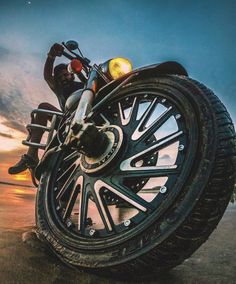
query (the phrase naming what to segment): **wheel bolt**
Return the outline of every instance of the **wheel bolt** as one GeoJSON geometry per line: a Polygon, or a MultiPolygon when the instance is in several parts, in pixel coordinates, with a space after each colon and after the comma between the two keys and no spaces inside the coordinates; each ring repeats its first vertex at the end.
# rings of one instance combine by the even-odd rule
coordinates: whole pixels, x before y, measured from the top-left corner
{"type": "Polygon", "coordinates": [[[57,211],[59,211],[61,207],[58,205],[56,208],[57,211]]]}
{"type": "Polygon", "coordinates": [[[54,191],[57,191],[57,187],[54,187],[54,191]]]}
{"type": "Polygon", "coordinates": [[[166,99],[162,99],[161,102],[164,103],[166,102],[166,99]]]}
{"type": "Polygon", "coordinates": [[[71,220],[67,221],[66,225],[68,226],[66,227],[71,227],[72,226],[72,222],[70,221],[71,220]]]}
{"type": "Polygon", "coordinates": [[[178,119],[182,118],[181,117],[181,115],[180,114],[176,114],[175,118],[178,119]]]}
{"type": "Polygon", "coordinates": [[[167,188],[166,186],[162,186],[160,189],[160,192],[164,194],[165,192],[166,194],[167,188]]]}
{"type": "Polygon", "coordinates": [[[143,164],[143,160],[140,160],[135,163],[135,167],[141,167],[143,164]]]}
{"type": "Polygon", "coordinates": [[[89,234],[91,236],[93,236],[95,234],[96,230],[94,229],[90,229],[89,234]]]}
{"type": "Polygon", "coordinates": [[[123,222],[125,227],[128,227],[131,223],[132,222],[128,219],[129,220],[126,220],[123,222]]]}
{"type": "Polygon", "coordinates": [[[180,150],[178,151],[183,151],[184,149],[184,145],[182,144],[180,144],[178,148],[180,150]]]}

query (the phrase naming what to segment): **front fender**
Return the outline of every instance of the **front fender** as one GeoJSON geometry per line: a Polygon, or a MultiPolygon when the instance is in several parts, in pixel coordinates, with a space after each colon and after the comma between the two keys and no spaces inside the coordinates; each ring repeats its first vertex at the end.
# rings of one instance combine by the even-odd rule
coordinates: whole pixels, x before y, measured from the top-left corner
{"type": "Polygon", "coordinates": [[[188,74],[186,70],[180,63],[173,61],[169,61],[165,62],[156,64],[150,65],[136,69],[131,72],[134,73],[139,72],[139,76],[144,77],[142,78],[154,77],[159,75],[172,74],[188,76],[188,74]]]}
{"type": "Polygon", "coordinates": [[[95,104],[115,88],[122,82],[132,74],[136,74],[136,76],[132,78],[129,82],[129,83],[139,79],[145,79],[155,77],[161,75],[173,74],[174,75],[181,75],[188,76],[188,74],[186,70],[180,63],[173,61],[168,61],[166,62],[150,65],[136,69],[122,77],[118,79],[112,81],[103,87],[97,92],[96,97],[94,103],[95,104]]]}

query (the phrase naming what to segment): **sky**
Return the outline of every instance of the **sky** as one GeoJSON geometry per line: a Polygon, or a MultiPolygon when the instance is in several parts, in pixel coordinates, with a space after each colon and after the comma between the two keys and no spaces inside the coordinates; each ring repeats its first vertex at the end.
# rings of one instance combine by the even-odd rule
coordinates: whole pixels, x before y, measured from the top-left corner
{"type": "MultiPolygon", "coordinates": [[[[94,0],[88,1],[72,0],[68,1],[62,0],[53,1],[37,0],[28,1],[18,0],[1,1],[0,8],[0,149],[0,181],[10,181],[18,178],[7,175],[7,169],[10,164],[17,162],[20,155],[26,151],[26,147],[21,145],[21,140],[25,138],[26,133],[24,125],[29,123],[29,114],[32,109],[37,107],[40,102],[46,101],[58,105],[55,97],[43,79],[43,68],[47,52],[52,44],[73,39],[77,40],[85,56],[91,59],[92,63],[100,63],[110,58],[122,56],[131,59],[134,68],[169,60],[177,61],[184,65],[191,77],[205,84],[214,91],[227,107],[235,123],[236,121],[236,57],[235,53],[236,41],[236,2],[232,0],[221,1],[217,0],[200,1],[172,0],[141,1],[127,0],[94,0]]],[[[57,62],[67,62],[65,58],[57,62]]]]}

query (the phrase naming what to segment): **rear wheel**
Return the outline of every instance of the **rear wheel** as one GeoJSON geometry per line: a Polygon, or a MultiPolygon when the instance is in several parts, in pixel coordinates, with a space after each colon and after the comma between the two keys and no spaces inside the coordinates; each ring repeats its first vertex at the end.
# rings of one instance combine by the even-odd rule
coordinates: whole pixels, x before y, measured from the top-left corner
{"type": "Polygon", "coordinates": [[[39,233],[51,246],[54,252],[64,261],[76,266],[98,269],[120,270],[145,274],[158,269],[168,269],[179,264],[193,253],[208,237],[220,220],[228,203],[233,190],[235,174],[235,134],[232,122],[225,108],[216,96],[208,89],[197,82],[185,77],[175,76],[166,76],[153,79],[138,81],[127,86],[108,103],[104,105],[92,119],[109,138],[110,143],[105,152],[98,158],[89,158],[74,151],[58,153],[51,161],[47,169],[42,175],[37,198],[36,213],[39,233]]]}

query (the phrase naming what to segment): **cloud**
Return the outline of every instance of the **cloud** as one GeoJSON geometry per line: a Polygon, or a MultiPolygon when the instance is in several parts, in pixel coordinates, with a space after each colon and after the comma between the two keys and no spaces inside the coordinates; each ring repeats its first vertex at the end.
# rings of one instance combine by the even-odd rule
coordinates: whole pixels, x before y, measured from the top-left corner
{"type": "Polygon", "coordinates": [[[44,62],[36,55],[32,55],[21,54],[0,46],[0,57],[1,61],[0,70],[0,114],[5,120],[4,125],[25,133],[25,125],[30,122],[30,113],[32,109],[37,108],[38,104],[46,101],[58,106],[55,95],[51,92],[44,80],[42,75],[44,62]]]}
{"type": "Polygon", "coordinates": [[[6,122],[3,124],[11,128],[19,130],[23,132],[24,132],[23,127],[28,118],[28,112],[29,114],[31,108],[28,104],[24,102],[24,95],[17,90],[13,88],[11,89],[9,85],[8,90],[5,89],[5,90],[0,87],[0,110],[1,116],[5,118],[6,122]]]}
{"type": "Polygon", "coordinates": [[[0,58],[1,60],[5,58],[5,56],[8,56],[10,52],[9,51],[9,50],[5,48],[0,46],[0,58]]]}
{"type": "Polygon", "coordinates": [[[27,133],[27,131],[24,125],[14,120],[9,120],[9,119],[7,120],[3,122],[2,121],[2,125],[8,127],[8,128],[17,130],[23,133],[27,133]]]}
{"type": "MultiPolygon", "coordinates": [[[[13,125],[8,122],[4,117],[0,116],[0,152],[2,151],[6,151],[6,152],[22,148],[21,142],[26,136],[26,131],[22,126],[22,132],[21,129],[17,130],[18,126],[13,127],[13,125]]],[[[0,160],[0,164],[2,162],[1,158],[0,160]]]]}

